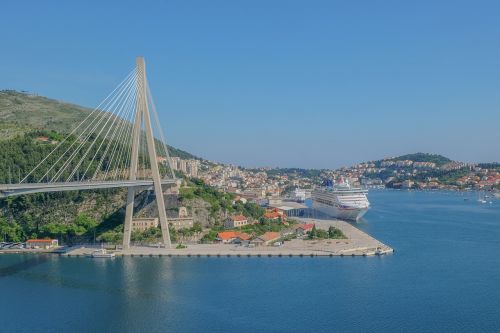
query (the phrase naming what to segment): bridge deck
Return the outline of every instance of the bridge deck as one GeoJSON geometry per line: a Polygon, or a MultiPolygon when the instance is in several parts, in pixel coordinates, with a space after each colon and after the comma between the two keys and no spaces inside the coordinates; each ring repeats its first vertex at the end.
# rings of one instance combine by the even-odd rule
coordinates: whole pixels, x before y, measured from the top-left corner
{"type": "MultiPolygon", "coordinates": [[[[153,186],[153,180],[123,180],[119,181],[94,181],[76,182],[44,183],[33,183],[11,184],[0,184],[0,198],[17,195],[38,193],[43,192],[68,191],[81,190],[100,189],[109,188],[153,186]]],[[[176,184],[177,180],[173,179],[162,179],[162,186],[167,184],[171,185],[176,184]]]]}

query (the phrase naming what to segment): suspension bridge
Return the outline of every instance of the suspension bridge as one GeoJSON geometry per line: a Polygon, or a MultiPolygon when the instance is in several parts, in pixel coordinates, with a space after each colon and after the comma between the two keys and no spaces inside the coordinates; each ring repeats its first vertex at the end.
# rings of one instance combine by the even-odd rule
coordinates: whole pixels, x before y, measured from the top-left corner
{"type": "Polygon", "coordinates": [[[163,245],[169,248],[171,245],[163,195],[162,185],[173,185],[177,183],[171,163],[168,148],[148,83],[144,58],[138,57],[134,68],[96,108],[88,112],[80,123],[75,124],[73,128],[62,140],[54,141],[47,152],[17,184],[0,184],[0,197],[47,192],[120,188],[127,188],[123,243],[123,248],[127,250],[130,246],[131,229],[135,195],[139,190],[149,188],[154,190],[161,230],[163,245]]]}

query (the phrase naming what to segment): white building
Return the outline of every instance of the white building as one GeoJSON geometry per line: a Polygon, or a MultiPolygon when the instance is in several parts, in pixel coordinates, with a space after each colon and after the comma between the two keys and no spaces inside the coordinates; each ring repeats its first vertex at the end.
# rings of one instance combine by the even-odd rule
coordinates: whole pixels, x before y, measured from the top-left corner
{"type": "Polygon", "coordinates": [[[248,218],[242,215],[235,215],[230,217],[225,221],[224,226],[226,228],[235,228],[244,226],[249,224],[248,218]]]}

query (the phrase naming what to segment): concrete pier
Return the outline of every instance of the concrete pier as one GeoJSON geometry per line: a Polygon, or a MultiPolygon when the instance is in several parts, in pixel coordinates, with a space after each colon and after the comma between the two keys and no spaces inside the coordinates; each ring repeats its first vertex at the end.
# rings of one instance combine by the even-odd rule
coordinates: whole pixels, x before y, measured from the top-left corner
{"type": "MultiPolygon", "coordinates": [[[[338,227],[348,239],[327,239],[317,240],[295,239],[286,242],[280,246],[264,246],[250,247],[231,244],[187,244],[187,248],[175,249],[175,243],[171,249],[152,247],[132,247],[122,250],[112,251],[117,256],[137,256],[196,257],[287,257],[296,256],[303,257],[372,256],[394,253],[393,249],[347,222],[338,220],[330,220],[310,218],[294,218],[303,223],[314,223],[317,228],[327,230],[331,226],[338,227]]],[[[73,257],[82,257],[92,253],[97,248],[78,246],[66,253],[52,253],[59,255],[73,257]]],[[[16,249],[14,250],[0,250],[0,254],[5,253],[50,253],[54,250],[34,249],[16,249]]]]}
{"type": "MultiPolygon", "coordinates": [[[[338,228],[347,236],[347,239],[335,239],[313,240],[294,239],[290,241],[286,241],[282,246],[260,246],[252,248],[233,244],[188,244],[187,248],[181,249],[170,248],[172,249],[149,247],[133,247],[115,252],[117,256],[162,256],[175,257],[179,256],[188,257],[248,257],[252,256],[263,257],[288,257],[293,256],[306,257],[327,256],[325,257],[342,256],[368,256],[381,255],[393,253],[393,249],[350,224],[350,223],[338,220],[328,220],[304,218],[298,218],[301,222],[308,223],[315,223],[317,228],[326,230],[331,226],[338,228]]],[[[91,253],[94,249],[88,248],[80,248],[63,255],[72,256],[84,256],[91,253]]]]}

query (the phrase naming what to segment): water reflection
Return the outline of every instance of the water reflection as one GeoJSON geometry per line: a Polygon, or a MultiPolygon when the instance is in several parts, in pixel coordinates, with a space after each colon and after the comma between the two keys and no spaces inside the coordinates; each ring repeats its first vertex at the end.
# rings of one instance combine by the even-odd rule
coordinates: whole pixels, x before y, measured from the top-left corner
{"type": "MultiPolygon", "coordinates": [[[[27,270],[44,263],[50,259],[45,255],[40,256],[36,255],[38,256],[29,257],[29,259],[24,260],[20,262],[17,262],[11,265],[6,267],[0,268],[0,277],[4,277],[16,274],[23,271],[27,270]]],[[[22,258],[23,256],[19,256],[22,258]]]]}

